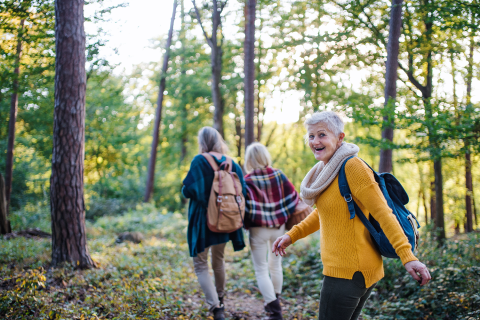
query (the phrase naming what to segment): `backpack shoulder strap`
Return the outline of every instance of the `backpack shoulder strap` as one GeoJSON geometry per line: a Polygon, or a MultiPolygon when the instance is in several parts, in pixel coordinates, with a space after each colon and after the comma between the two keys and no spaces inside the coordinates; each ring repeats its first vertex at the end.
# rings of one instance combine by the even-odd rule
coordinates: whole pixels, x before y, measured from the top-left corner
{"type": "Polygon", "coordinates": [[[350,219],[353,219],[355,216],[355,210],[353,198],[350,190],[346,176],[345,170],[345,166],[348,161],[349,160],[355,157],[353,155],[345,160],[339,172],[338,180],[339,188],[341,195],[345,200],[347,203],[350,214],[350,219]]]}
{"type": "Polygon", "coordinates": [[[207,153],[202,153],[202,156],[206,158],[208,162],[214,171],[219,171],[219,169],[220,169],[218,165],[211,154],[207,153]]]}
{"type": "Polygon", "coordinates": [[[355,157],[353,156],[346,159],[342,165],[341,169],[340,169],[338,181],[339,185],[340,193],[347,203],[350,215],[350,219],[354,218],[356,213],[360,219],[369,232],[375,239],[378,244],[379,238],[379,234],[368,219],[363,213],[362,211],[355,202],[351,193],[346,176],[345,170],[345,166],[348,160],[355,157]]]}

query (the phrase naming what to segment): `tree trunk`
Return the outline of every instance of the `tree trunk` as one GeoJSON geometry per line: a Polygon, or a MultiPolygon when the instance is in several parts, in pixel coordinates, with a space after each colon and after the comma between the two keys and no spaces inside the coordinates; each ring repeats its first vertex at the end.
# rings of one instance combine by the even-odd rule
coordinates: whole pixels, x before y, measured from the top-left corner
{"type": "Polygon", "coordinates": [[[0,172],[0,234],[4,234],[12,232],[11,231],[10,223],[8,219],[7,210],[7,204],[5,194],[5,182],[2,174],[0,172]]]}
{"type": "Polygon", "coordinates": [[[254,97],[255,65],[254,61],[255,55],[254,51],[255,47],[255,20],[256,0],[247,0],[245,7],[245,30],[244,53],[244,88],[245,110],[245,148],[255,141],[254,130],[254,97]]]}
{"type": "Polygon", "coordinates": [[[10,113],[8,133],[7,158],[6,159],[5,188],[6,209],[8,213],[10,204],[10,200],[12,184],[14,156],[15,131],[18,108],[18,98],[20,67],[20,62],[22,54],[22,38],[25,20],[23,18],[20,22],[20,26],[18,34],[15,63],[13,86],[12,87],[13,91],[11,96],[10,113]]]}
{"type": "Polygon", "coordinates": [[[195,0],[192,0],[197,19],[207,42],[211,49],[211,57],[212,79],[211,83],[212,93],[212,97],[215,109],[214,114],[214,128],[224,137],[224,131],[223,121],[224,111],[224,103],[220,87],[221,81],[223,49],[222,51],[223,36],[218,39],[217,35],[219,26],[221,28],[221,14],[227,2],[220,3],[220,8],[218,5],[218,0],[213,0],[212,25],[212,33],[211,37],[208,37],[203,25],[200,15],[200,13],[196,5],[195,0]]]}
{"type": "Polygon", "coordinates": [[[238,139],[236,139],[237,153],[238,158],[241,159],[242,155],[242,139],[243,141],[242,134],[242,128],[241,117],[238,115],[236,115],[235,120],[236,137],[238,137],[238,139]]]}
{"type": "MultiPolygon", "coordinates": [[[[472,166],[470,150],[470,141],[464,141],[465,147],[465,171],[466,193],[465,203],[466,207],[466,219],[465,232],[473,232],[473,214],[472,199],[473,191],[472,170],[472,166]]],[[[466,112],[466,117],[469,118],[471,117],[472,108],[471,103],[471,96],[473,73],[473,51],[475,42],[473,36],[471,36],[470,41],[468,61],[467,74],[467,88],[466,97],[467,103],[466,112]]]]}
{"type": "MultiPolygon", "coordinates": [[[[386,139],[392,142],[394,134],[393,130],[395,110],[397,71],[398,66],[399,44],[399,38],[401,33],[402,19],[402,6],[403,0],[392,0],[390,19],[389,38],[388,40],[387,51],[386,74],[384,112],[384,127],[382,131],[382,139],[386,139]]],[[[379,172],[392,172],[392,149],[388,148],[380,150],[380,155],[379,172]]]]}
{"type": "Polygon", "coordinates": [[[431,181],[430,184],[430,216],[431,220],[435,226],[436,216],[436,204],[435,185],[435,181],[431,181]]]}
{"type": "MultiPolygon", "coordinates": [[[[188,139],[187,135],[188,135],[187,129],[188,123],[188,113],[187,106],[184,99],[182,101],[182,118],[181,122],[182,124],[181,145],[181,149],[180,164],[182,164],[187,155],[187,145],[188,139]]],[[[181,56],[181,77],[185,80],[186,75],[185,60],[185,37],[186,39],[185,30],[185,15],[184,0],[180,0],[180,4],[181,10],[180,14],[181,24],[180,37],[182,53],[181,56]]],[[[185,85],[181,85],[182,93],[185,89],[185,85]]]]}
{"type": "Polygon", "coordinates": [[[471,155],[469,149],[470,147],[467,143],[466,147],[465,158],[465,168],[466,190],[466,219],[465,232],[469,233],[473,231],[473,218],[472,195],[473,191],[472,174],[472,170],[471,155]]]}
{"type": "Polygon", "coordinates": [[[223,124],[224,108],[224,103],[220,87],[222,70],[222,60],[223,52],[221,46],[213,46],[211,56],[212,78],[212,96],[215,108],[214,113],[214,127],[224,138],[224,128],[223,124]]]}
{"type": "Polygon", "coordinates": [[[56,266],[64,262],[70,263],[79,268],[88,268],[96,266],[87,249],[85,223],[84,182],[85,99],[86,89],[84,16],[83,12],[84,0],[56,0],[55,5],[55,15],[56,57],[54,121],[52,163],[51,189],[52,243],[52,265],[56,266]]]}
{"type": "Polygon", "coordinates": [[[425,191],[423,191],[422,194],[423,205],[424,205],[425,221],[425,222],[427,226],[429,222],[428,219],[428,212],[426,200],[425,191]]]}
{"type": "Polygon", "coordinates": [[[166,76],[173,32],[174,23],[177,4],[176,0],[174,2],[169,33],[167,38],[166,49],[164,56],[162,69],[158,95],[156,113],[155,118],[152,144],[151,151],[148,168],[147,180],[145,193],[144,198],[144,202],[148,202],[150,199],[153,193],[156,160],[160,126],[162,115],[162,110],[164,93],[166,85],[166,76]]]}
{"type": "Polygon", "coordinates": [[[444,211],[443,204],[443,186],[442,163],[442,159],[441,158],[434,160],[435,182],[436,206],[436,232],[438,244],[441,245],[444,243],[446,237],[445,234],[444,211]]]}

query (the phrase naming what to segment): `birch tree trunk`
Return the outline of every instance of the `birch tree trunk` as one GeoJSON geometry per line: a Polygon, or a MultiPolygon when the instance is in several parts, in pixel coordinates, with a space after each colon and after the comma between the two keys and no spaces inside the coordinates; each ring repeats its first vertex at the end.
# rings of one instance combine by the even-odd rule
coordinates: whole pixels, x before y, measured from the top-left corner
{"type": "Polygon", "coordinates": [[[14,153],[15,135],[16,120],[18,109],[18,96],[19,86],[20,66],[20,62],[22,54],[22,38],[25,20],[23,18],[20,22],[20,26],[18,34],[15,63],[13,86],[12,85],[13,91],[11,96],[10,113],[8,132],[7,159],[6,157],[5,187],[5,193],[6,209],[8,214],[9,209],[13,174],[14,153]]]}
{"type": "MultiPolygon", "coordinates": [[[[402,8],[403,0],[392,0],[390,19],[389,38],[387,48],[387,52],[385,94],[384,111],[385,109],[384,120],[387,123],[382,130],[382,139],[386,139],[392,142],[394,134],[393,127],[394,123],[395,107],[396,95],[397,87],[396,87],[398,63],[399,47],[399,38],[401,33],[402,19],[402,8]]],[[[379,172],[392,172],[392,149],[387,148],[380,151],[380,155],[379,172]]]]}
{"type": "Polygon", "coordinates": [[[173,32],[174,23],[176,11],[177,4],[177,0],[174,0],[173,11],[166,46],[166,50],[164,56],[162,68],[158,95],[157,100],[157,105],[154,125],[153,132],[153,137],[149,162],[148,169],[146,186],[144,198],[144,202],[148,202],[153,194],[153,190],[155,173],[155,169],[160,127],[162,116],[163,98],[166,85],[166,76],[173,32]]]}
{"type": "Polygon", "coordinates": [[[56,47],[55,99],[51,185],[52,246],[52,262],[54,266],[65,262],[70,263],[78,268],[90,268],[95,266],[87,248],[85,222],[84,185],[84,164],[85,114],[86,77],[85,64],[85,39],[83,7],[85,2],[81,0],[56,0],[55,5],[56,21],[55,25],[56,47]]]}

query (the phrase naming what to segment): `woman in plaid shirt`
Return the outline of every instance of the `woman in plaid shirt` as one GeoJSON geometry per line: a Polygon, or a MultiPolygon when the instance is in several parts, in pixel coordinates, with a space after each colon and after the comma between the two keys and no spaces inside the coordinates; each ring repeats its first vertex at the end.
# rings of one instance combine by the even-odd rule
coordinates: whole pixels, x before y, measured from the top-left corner
{"type": "Polygon", "coordinates": [[[265,301],[265,309],[269,315],[268,319],[283,319],[281,306],[278,298],[282,290],[283,276],[281,257],[271,253],[269,249],[274,241],[285,232],[285,224],[290,216],[295,210],[299,197],[293,185],[281,171],[271,167],[271,157],[266,147],[259,143],[253,143],[247,148],[245,156],[245,165],[247,173],[245,180],[247,187],[245,225],[249,232],[249,237],[253,263],[259,289],[265,301]]]}

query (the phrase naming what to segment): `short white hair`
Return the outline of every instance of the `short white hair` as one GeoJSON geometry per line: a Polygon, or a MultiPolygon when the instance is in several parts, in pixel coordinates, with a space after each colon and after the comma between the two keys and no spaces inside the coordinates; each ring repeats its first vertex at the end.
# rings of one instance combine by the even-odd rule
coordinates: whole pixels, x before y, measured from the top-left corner
{"type": "Polygon", "coordinates": [[[272,162],[270,154],[267,149],[263,144],[257,142],[249,145],[246,150],[245,155],[245,166],[247,173],[249,173],[256,169],[263,168],[267,168],[265,167],[271,166],[272,162]]]}
{"type": "MultiPolygon", "coordinates": [[[[334,133],[336,137],[337,136],[344,132],[344,122],[337,113],[330,111],[322,111],[313,113],[310,117],[305,120],[304,124],[308,129],[308,125],[314,125],[318,123],[324,123],[330,131],[334,133]]],[[[308,134],[306,135],[306,142],[308,138],[308,134]]]]}

